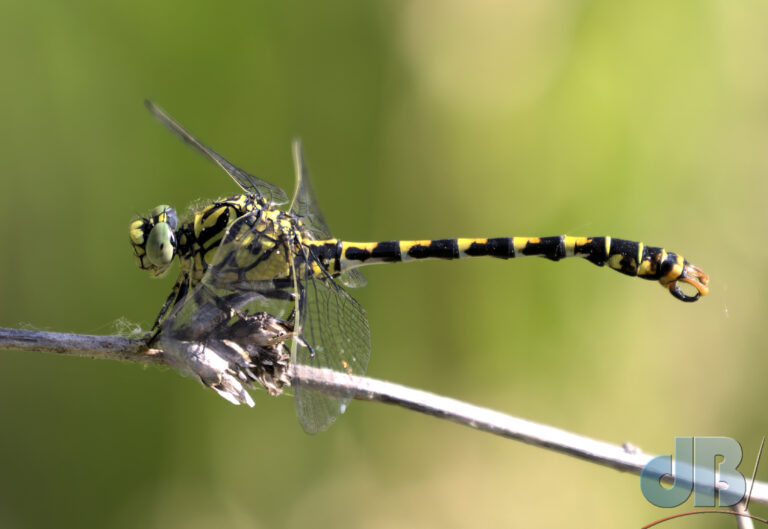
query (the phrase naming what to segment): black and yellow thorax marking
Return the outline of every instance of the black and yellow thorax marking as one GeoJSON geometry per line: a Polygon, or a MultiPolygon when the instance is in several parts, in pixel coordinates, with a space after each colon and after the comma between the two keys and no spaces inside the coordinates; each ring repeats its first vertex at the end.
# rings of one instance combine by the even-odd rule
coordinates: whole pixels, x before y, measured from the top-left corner
{"type": "Polygon", "coordinates": [[[177,232],[178,252],[181,268],[181,274],[189,277],[190,287],[194,287],[201,279],[210,266],[223,263],[222,273],[237,274],[236,278],[221,278],[227,280],[259,281],[290,277],[290,264],[288,256],[296,230],[297,222],[291,215],[271,207],[253,195],[242,194],[217,201],[195,212],[191,221],[182,225],[177,232]],[[246,216],[234,227],[234,221],[246,216]]]}
{"type": "MultiPolygon", "coordinates": [[[[203,279],[206,273],[213,267],[212,286],[220,284],[250,283],[268,288],[264,282],[274,282],[277,289],[293,283],[284,281],[292,278],[295,263],[291,256],[308,255],[302,248],[302,222],[296,217],[273,207],[262,198],[252,194],[241,194],[216,201],[192,213],[192,219],[178,226],[168,241],[173,244],[180,263],[178,279],[155,321],[154,328],[158,328],[171,309],[179,304],[203,279]]],[[[170,263],[158,266],[147,259],[147,242],[153,229],[162,222],[166,222],[166,212],[173,212],[169,206],[161,206],[151,217],[139,219],[131,224],[131,239],[140,268],[153,270],[157,276],[166,271],[170,263]]],[[[312,268],[319,272],[322,268],[315,263],[312,268]]],[[[298,259],[299,266],[307,260],[298,259]]]]}

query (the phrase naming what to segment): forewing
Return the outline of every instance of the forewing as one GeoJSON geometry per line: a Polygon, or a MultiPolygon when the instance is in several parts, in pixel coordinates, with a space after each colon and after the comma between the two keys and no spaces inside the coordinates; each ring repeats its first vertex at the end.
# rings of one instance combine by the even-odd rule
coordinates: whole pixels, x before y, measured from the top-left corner
{"type": "Polygon", "coordinates": [[[243,318],[247,314],[266,313],[282,320],[289,317],[295,303],[291,283],[284,281],[282,288],[272,279],[250,280],[247,274],[266,263],[258,260],[262,252],[253,252],[254,248],[272,247],[277,252],[286,251],[285,238],[277,234],[266,234],[259,230],[258,214],[254,213],[239,218],[231,225],[218,248],[214,261],[202,279],[174,308],[162,324],[160,341],[169,361],[178,368],[197,376],[206,384],[232,403],[245,403],[252,406],[253,402],[247,391],[253,381],[260,380],[257,376],[259,365],[253,364],[253,358],[243,353],[257,336],[250,335],[241,342],[232,335],[232,323],[243,318]],[[238,340],[234,346],[231,340],[238,340]]]}
{"type": "Polygon", "coordinates": [[[317,202],[311,182],[310,175],[304,159],[303,148],[300,139],[295,139],[292,143],[292,151],[295,173],[295,193],[290,208],[291,213],[302,220],[305,230],[311,234],[314,240],[324,240],[333,238],[317,202]]]}
{"type": "Polygon", "coordinates": [[[216,391],[223,397],[234,404],[243,403],[253,407],[253,401],[247,391],[251,380],[255,378],[251,373],[249,360],[222,341],[219,330],[226,328],[226,324],[231,318],[230,307],[245,301],[240,295],[223,297],[203,283],[199,283],[172,311],[170,315],[163,322],[159,339],[165,357],[171,365],[184,372],[191,374],[216,391]]]}
{"type": "Polygon", "coordinates": [[[257,282],[245,283],[243,272],[257,266],[256,260],[258,256],[253,253],[253,248],[278,244],[279,238],[256,230],[260,213],[254,212],[240,217],[231,224],[222,238],[211,263],[203,277],[196,286],[188,291],[180,303],[176,305],[164,323],[162,329],[162,337],[191,341],[203,341],[207,339],[214,328],[229,317],[229,308],[238,310],[260,296],[260,289],[267,288],[257,282]]]}
{"type": "MultiPolygon", "coordinates": [[[[370,354],[370,338],[367,320],[363,309],[346,291],[335,282],[312,252],[312,247],[302,246],[299,254],[295,254],[295,234],[290,232],[270,233],[259,224],[258,215],[254,214],[235,221],[224,238],[214,260],[203,281],[220,299],[230,297],[239,302],[248,303],[249,312],[263,311],[283,319],[295,318],[295,331],[300,338],[292,342],[292,363],[357,375],[365,374],[370,354]],[[269,271],[274,264],[263,257],[268,254],[282,256],[286,259],[284,272],[290,269],[290,278],[276,279],[252,280],[247,270],[264,272],[266,277],[274,277],[269,271]]],[[[337,416],[344,411],[350,398],[340,399],[326,396],[302,385],[294,379],[292,386],[299,423],[309,434],[326,430],[337,416]]]]}
{"type": "Polygon", "coordinates": [[[200,141],[161,108],[147,99],[144,104],[156,118],[186,143],[215,163],[231,176],[241,188],[248,192],[264,198],[275,205],[287,204],[288,200],[286,193],[278,187],[254,176],[239,168],[200,141]]]}
{"type": "MultiPolygon", "coordinates": [[[[312,186],[310,174],[305,161],[301,141],[297,139],[292,142],[292,149],[295,172],[295,194],[289,211],[301,220],[305,231],[315,240],[327,240],[333,237],[321,211],[312,186]]],[[[351,288],[358,288],[366,285],[366,281],[363,275],[356,268],[342,273],[339,278],[342,284],[351,288]]]]}
{"type": "MultiPolygon", "coordinates": [[[[304,344],[295,341],[292,357],[292,363],[322,369],[329,369],[342,374],[363,375],[366,371],[370,354],[370,334],[366,316],[362,307],[326,273],[322,275],[312,275],[307,271],[300,282],[298,310],[300,324],[298,329],[304,344]]],[[[345,409],[350,399],[326,396],[304,387],[297,380],[293,388],[296,399],[295,403],[298,417],[303,428],[309,433],[324,432],[345,409]]],[[[311,250],[306,250],[305,257],[311,265],[305,268],[311,271],[313,262],[320,265],[311,254],[311,250]]]]}

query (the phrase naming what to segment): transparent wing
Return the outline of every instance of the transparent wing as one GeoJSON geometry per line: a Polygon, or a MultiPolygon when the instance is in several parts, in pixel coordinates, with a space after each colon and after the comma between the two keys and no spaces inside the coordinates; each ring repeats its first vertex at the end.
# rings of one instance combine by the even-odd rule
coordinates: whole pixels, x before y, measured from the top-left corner
{"type": "Polygon", "coordinates": [[[349,288],[359,288],[363,287],[367,284],[367,280],[359,270],[355,269],[353,269],[342,272],[338,279],[345,286],[349,288]]]}
{"type": "MultiPolygon", "coordinates": [[[[311,274],[312,264],[319,265],[319,261],[311,255],[311,250],[306,250],[303,257],[310,266],[303,267],[306,271],[298,286],[299,294],[298,311],[300,323],[298,330],[303,342],[293,342],[292,363],[354,375],[364,375],[370,356],[370,334],[367,320],[364,310],[348,293],[339,286],[327,272],[323,275],[311,274]]],[[[311,433],[323,431],[331,425],[338,415],[344,412],[351,398],[335,398],[315,392],[298,384],[294,384],[295,404],[298,418],[305,431],[311,433]]]]}
{"type": "Polygon", "coordinates": [[[183,127],[173,118],[162,109],[149,100],[145,100],[145,104],[149,111],[169,129],[184,141],[216,164],[229,174],[241,188],[248,192],[264,198],[269,202],[275,205],[287,204],[288,200],[286,193],[278,187],[262,180],[242,170],[204,144],[183,127]]]}
{"type": "Polygon", "coordinates": [[[206,385],[234,404],[255,405],[247,390],[256,382],[273,394],[280,394],[289,382],[290,349],[286,345],[294,336],[294,324],[291,316],[296,300],[290,281],[275,279],[285,275],[290,268],[287,253],[287,238],[281,233],[267,233],[260,214],[256,212],[237,219],[228,229],[211,264],[202,279],[174,308],[161,326],[160,342],[170,362],[180,369],[196,376],[206,385]]]}
{"type": "MultiPolygon", "coordinates": [[[[230,402],[254,404],[246,390],[252,381],[265,382],[268,390],[282,390],[284,366],[275,366],[275,355],[263,363],[258,355],[276,349],[264,339],[292,342],[290,362],[349,374],[364,375],[370,355],[370,340],[367,319],[360,305],[335,282],[308,248],[302,247],[299,255],[292,254],[295,238],[291,230],[270,233],[257,213],[238,218],[227,231],[212,263],[201,281],[172,311],[163,324],[160,340],[172,363],[196,376],[230,402]],[[266,313],[286,331],[282,334],[255,332],[248,334],[240,331],[255,329],[249,319],[266,313]]],[[[308,434],[323,431],[343,412],[350,399],[329,398],[295,382],[293,389],[299,422],[308,434]]]]}
{"type": "MultiPolygon", "coordinates": [[[[362,375],[366,370],[370,354],[370,338],[367,320],[363,309],[327,272],[309,247],[296,245],[296,237],[291,228],[280,228],[286,231],[270,233],[255,214],[238,219],[229,229],[202,283],[218,293],[217,297],[248,303],[249,313],[266,312],[275,317],[288,320],[297,338],[292,340],[291,362],[316,368],[325,368],[342,373],[362,375]]],[[[325,430],[345,408],[350,399],[328,397],[295,383],[292,389],[296,398],[295,403],[300,424],[309,434],[325,430]]]]}
{"type": "MultiPolygon", "coordinates": [[[[295,194],[290,207],[290,212],[301,220],[305,231],[309,233],[314,240],[325,240],[333,238],[319,206],[311,182],[311,178],[304,158],[301,140],[295,139],[292,144],[292,150],[295,172],[295,194]]],[[[366,281],[363,275],[356,268],[342,273],[339,279],[346,287],[357,288],[365,286],[366,281]]]]}
{"type": "Polygon", "coordinates": [[[280,356],[278,348],[250,347],[233,344],[232,334],[235,320],[232,310],[236,307],[242,307],[259,297],[257,293],[236,293],[212,289],[202,281],[174,309],[162,325],[160,339],[165,356],[173,366],[200,379],[205,385],[215,390],[218,394],[234,404],[255,405],[247,390],[255,382],[259,382],[271,392],[278,392],[287,379],[284,374],[287,367],[286,354],[280,356]],[[277,354],[271,354],[272,362],[267,366],[249,351],[259,352],[266,349],[277,354]]]}
{"type": "Polygon", "coordinates": [[[315,240],[324,240],[332,238],[331,234],[323,215],[318,205],[311,182],[309,172],[304,159],[302,143],[299,139],[294,139],[292,143],[292,151],[295,173],[295,193],[290,208],[290,213],[301,219],[305,229],[310,233],[315,240]]]}

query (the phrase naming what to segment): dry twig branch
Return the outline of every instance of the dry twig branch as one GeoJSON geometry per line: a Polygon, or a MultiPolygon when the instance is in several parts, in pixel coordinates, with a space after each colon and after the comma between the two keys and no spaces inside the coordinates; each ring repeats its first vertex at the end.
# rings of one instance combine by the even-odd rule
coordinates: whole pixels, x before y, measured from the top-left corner
{"type": "MultiPolygon", "coordinates": [[[[427,392],[384,381],[363,377],[341,375],[332,371],[304,366],[291,366],[290,375],[293,384],[300,384],[329,395],[352,397],[359,400],[376,401],[395,405],[504,437],[521,441],[622,471],[640,474],[643,468],[654,456],[643,453],[626,445],[621,446],[593,439],[553,427],[537,423],[427,392]]],[[[0,349],[37,351],[102,359],[111,359],[161,365],[167,364],[161,350],[148,348],[145,341],[114,336],[95,336],[11,329],[0,329],[0,349]]],[[[749,501],[768,504],[768,483],[755,481],[749,501]]]]}

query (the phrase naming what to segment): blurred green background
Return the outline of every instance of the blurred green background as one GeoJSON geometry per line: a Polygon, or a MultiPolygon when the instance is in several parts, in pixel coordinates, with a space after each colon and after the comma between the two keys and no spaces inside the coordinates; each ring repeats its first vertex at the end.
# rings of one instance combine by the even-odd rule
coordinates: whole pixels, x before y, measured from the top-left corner
{"type": "MultiPolygon", "coordinates": [[[[285,2],[3,1],[0,5],[0,241],[0,326],[111,335],[120,317],[148,328],[171,287],[174,274],[156,281],[136,269],[128,242],[128,221],[160,203],[185,204],[238,191],[224,174],[185,147],[152,119],[140,103],[151,97],[203,139],[244,168],[289,190],[292,186],[290,139],[301,136],[320,201],[334,233],[351,240],[503,235],[610,234],[678,251],[712,275],[712,294],[694,305],[680,304],[659,286],[576,261],[553,263],[542,260],[435,262],[367,269],[368,287],[354,293],[368,312],[373,336],[369,375],[425,389],[616,443],[630,441],[651,453],[671,453],[674,435],[726,435],[742,441],[748,475],[765,428],[764,409],[766,294],[766,174],[768,170],[768,7],[757,1],[610,2],[600,1],[285,2]]],[[[324,435],[306,436],[295,419],[292,400],[255,393],[256,409],[237,408],[172,370],[33,353],[1,352],[0,362],[0,528],[55,527],[325,527],[638,526],[670,513],[644,500],[636,477],[384,405],[357,403],[324,435]]],[[[711,526],[734,527],[734,519],[706,519],[711,526]]],[[[669,523],[700,527],[703,516],[669,523]]],[[[753,513],[768,516],[768,508],[753,504],[753,513]]]]}

